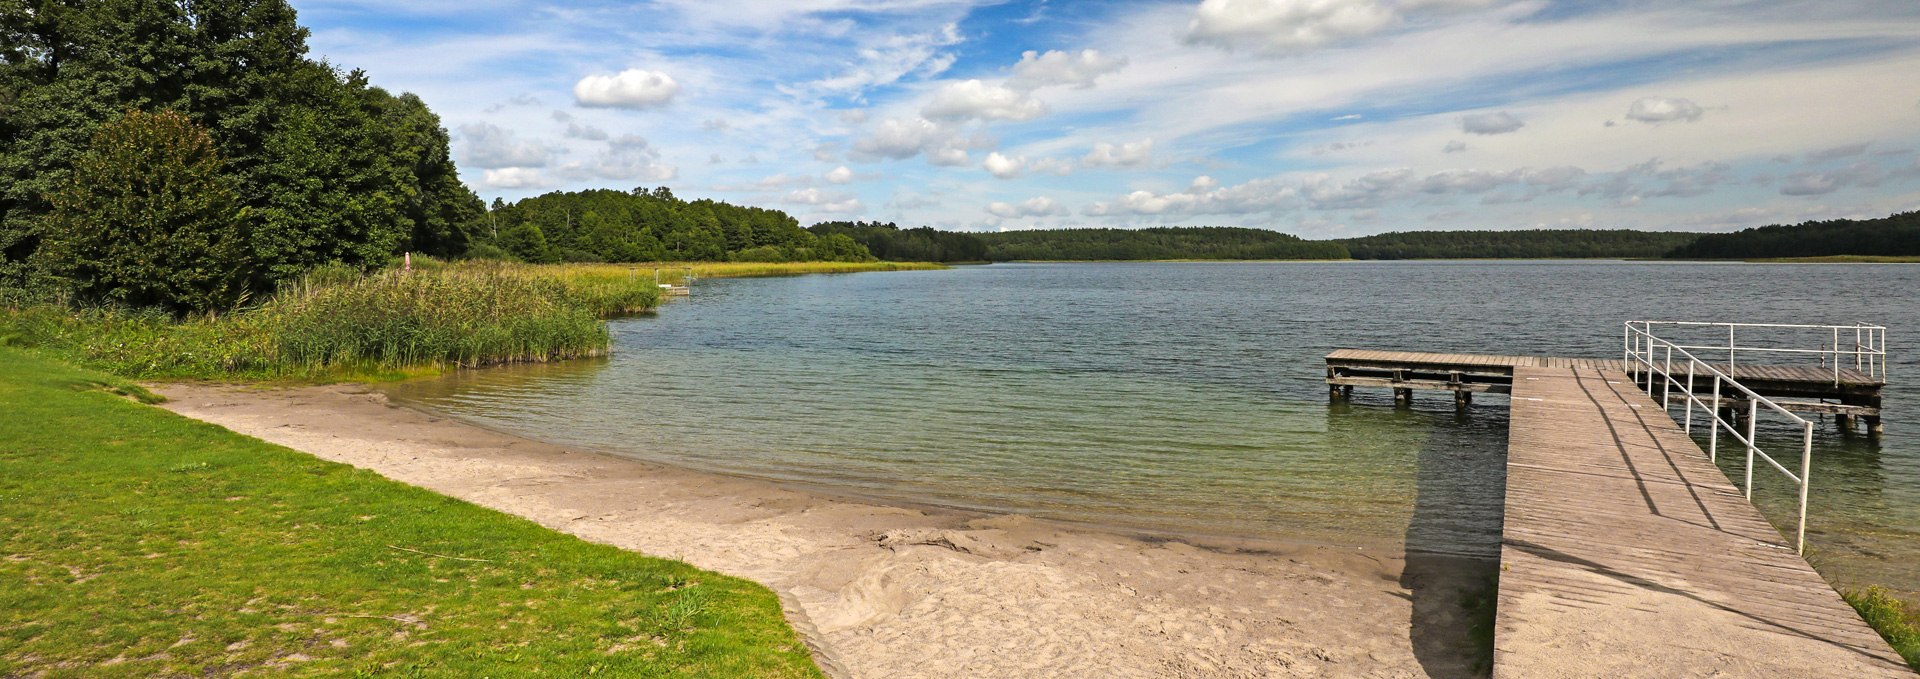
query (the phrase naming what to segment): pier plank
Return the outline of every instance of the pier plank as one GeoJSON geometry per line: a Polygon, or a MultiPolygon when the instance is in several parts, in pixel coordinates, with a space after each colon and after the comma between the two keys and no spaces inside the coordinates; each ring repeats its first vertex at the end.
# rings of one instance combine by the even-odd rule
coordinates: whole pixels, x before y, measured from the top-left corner
{"type": "Polygon", "coordinates": [[[1915,677],[1906,666],[1707,459],[1696,443],[1658,406],[1613,365],[1547,361],[1544,367],[1516,366],[1512,392],[1506,509],[1495,633],[1494,677],[1834,676],[1839,677],[1915,677]]]}

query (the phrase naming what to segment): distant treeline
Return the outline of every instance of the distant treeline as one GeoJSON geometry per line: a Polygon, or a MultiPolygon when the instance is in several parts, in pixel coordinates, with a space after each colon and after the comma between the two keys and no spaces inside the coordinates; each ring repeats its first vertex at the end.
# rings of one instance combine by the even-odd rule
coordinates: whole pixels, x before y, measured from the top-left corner
{"type": "Polygon", "coordinates": [[[845,235],[862,245],[874,256],[889,261],[955,262],[983,262],[988,260],[988,247],[985,241],[973,234],[937,230],[930,227],[902,229],[892,222],[822,222],[807,229],[817,236],[845,235]]]}
{"type": "Polygon", "coordinates": [[[1346,247],[1336,242],[1307,241],[1291,235],[1263,229],[1224,227],[1160,227],[1133,230],[1097,228],[995,232],[976,236],[986,242],[988,258],[994,261],[1031,260],[1124,260],[1203,259],[1241,260],[1264,259],[1344,259],[1349,257],[1346,247]]]}
{"type": "Polygon", "coordinates": [[[1668,253],[1667,257],[1702,259],[1743,259],[1816,257],[1850,255],[1883,256],[1920,256],[1920,212],[1908,212],[1870,220],[1837,220],[1759,227],[1731,233],[1705,235],[1668,253]]]}
{"type": "Polygon", "coordinates": [[[976,233],[939,231],[929,228],[901,229],[890,223],[829,222],[810,227],[816,235],[847,234],[880,259],[900,261],[1031,261],[1162,260],[1355,259],[1366,260],[1429,259],[1648,258],[1745,259],[1843,256],[1920,256],[1920,211],[1871,220],[1839,220],[1757,228],[1724,234],[1622,230],[1411,231],[1315,242],[1265,229],[1226,227],[1162,227],[1138,229],[1082,228],[976,233]]]}
{"type": "Polygon", "coordinates": [[[498,200],[472,235],[471,256],[509,257],[529,262],[742,261],[757,262],[812,261],[870,261],[868,250],[844,234],[816,235],[801,227],[785,212],[708,200],[683,201],[663,187],[650,189],[554,192],[508,204],[498,200]]]}
{"type": "Polygon", "coordinates": [[[1432,231],[1398,232],[1341,240],[1354,259],[1382,260],[1403,259],[1609,258],[1648,258],[1659,257],[1694,242],[1702,234],[1679,232],[1652,232],[1628,230],[1517,230],[1513,231],[1432,231]]]}

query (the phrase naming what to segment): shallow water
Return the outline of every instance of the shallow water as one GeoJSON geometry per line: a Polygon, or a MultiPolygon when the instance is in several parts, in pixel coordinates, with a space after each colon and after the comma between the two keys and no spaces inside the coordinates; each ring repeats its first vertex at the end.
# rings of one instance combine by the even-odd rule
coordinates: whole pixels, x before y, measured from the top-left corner
{"type": "MultiPolygon", "coordinates": [[[[1919,267],[1609,262],[1344,262],[1319,263],[1004,264],[942,271],[699,281],[691,298],[670,303],[658,315],[613,321],[615,354],[605,361],[475,371],[394,386],[392,396],[545,440],[704,469],[886,499],[1077,521],[1158,533],[1320,541],[1485,556],[1497,550],[1503,482],[1505,399],[1484,396],[1464,418],[1444,394],[1422,393],[1414,410],[1393,409],[1386,394],[1359,390],[1352,406],[1326,403],[1322,356],[1335,347],[1608,357],[1619,355],[1621,321],[1634,318],[1806,323],[1876,322],[1893,328],[1888,435],[1878,443],[1840,436],[1828,422],[1818,436],[1809,537],[1823,571],[1848,583],[1879,582],[1912,591],[1920,569],[1920,394],[1915,354],[1898,355],[1905,333],[1920,329],[1919,267]]],[[[1784,477],[1756,471],[1761,507],[1778,522],[1791,521],[1792,496],[1784,477]]],[[[1780,427],[1769,435],[1785,441],[1797,434],[1780,427]]]]}

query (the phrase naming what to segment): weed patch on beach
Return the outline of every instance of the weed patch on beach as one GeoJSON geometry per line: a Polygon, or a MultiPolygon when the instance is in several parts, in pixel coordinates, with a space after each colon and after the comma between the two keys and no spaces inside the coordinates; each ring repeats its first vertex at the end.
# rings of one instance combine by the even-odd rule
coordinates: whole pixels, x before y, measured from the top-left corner
{"type": "Polygon", "coordinates": [[[1898,598],[1887,590],[1878,586],[1870,586],[1863,589],[1843,591],[1843,597],[1902,657],[1913,669],[1920,670],[1920,609],[1913,608],[1910,603],[1898,598]]]}

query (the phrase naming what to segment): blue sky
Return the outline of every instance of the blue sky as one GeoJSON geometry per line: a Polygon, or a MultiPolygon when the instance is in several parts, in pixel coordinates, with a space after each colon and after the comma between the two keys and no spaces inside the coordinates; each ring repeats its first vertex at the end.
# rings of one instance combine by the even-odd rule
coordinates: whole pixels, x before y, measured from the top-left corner
{"type": "Polygon", "coordinates": [[[421,94],[451,131],[462,178],[490,201],[564,189],[668,186],[679,194],[785,209],[806,224],[831,219],[879,220],[965,231],[1080,226],[1236,225],[1275,229],[1316,239],[1415,229],[1612,228],[1720,230],[1833,217],[1867,217],[1920,208],[1920,4],[1907,0],[1691,0],[1684,2],[1545,0],[1233,0],[1112,2],[913,0],[683,0],[545,3],[516,0],[294,0],[317,56],[368,72],[377,85],[421,94]]]}

